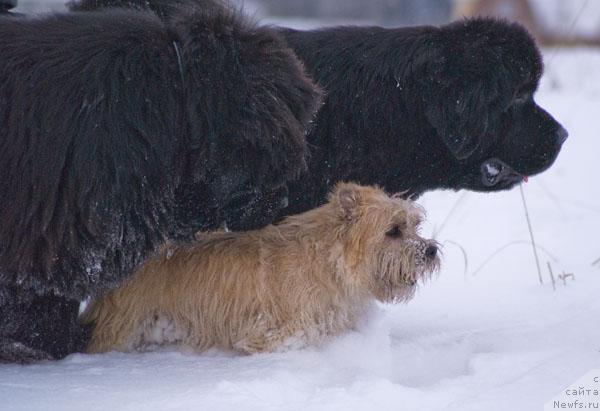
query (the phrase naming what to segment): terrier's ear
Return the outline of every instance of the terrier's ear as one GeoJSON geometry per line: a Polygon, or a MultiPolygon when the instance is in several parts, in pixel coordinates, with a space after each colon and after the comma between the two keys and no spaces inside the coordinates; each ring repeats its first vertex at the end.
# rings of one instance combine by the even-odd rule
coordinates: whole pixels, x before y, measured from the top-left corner
{"type": "Polygon", "coordinates": [[[339,188],[337,192],[337,196],[342,213],[345,218],[351,218],[353,215],[355,210],[359,203],[359,195],[358,191],[354,186],[344,185],[339,188]]]}

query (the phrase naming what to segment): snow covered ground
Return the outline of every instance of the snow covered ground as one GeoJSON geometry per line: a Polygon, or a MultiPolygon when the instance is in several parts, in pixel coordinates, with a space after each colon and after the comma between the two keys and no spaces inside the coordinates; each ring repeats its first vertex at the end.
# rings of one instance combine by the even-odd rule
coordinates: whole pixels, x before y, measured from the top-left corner
{"type": "Polygon", "coordinates": [[[547,71],[537,98],[571,133],[556,164],[548,172],[530,179],[524,190],[540,252],[544,283],[540,287],[519,190],[493,194],[438,192],[425,195],[420,201],[428,211],[429,221],[423,233],[437,233],[438,240],[445,243],[441,276],[423,287],[408,305],[379,305],[360,329],[321,347],[283,353],[239,357],[213,351],[205,355],[186,355],[174,352],[138,354],[73,355],[60,362],[26,366],[0,365],[0,410],[347,410],[473,410],[484,411],[541,410],[546,402],[589,370],[600,367],[600,263],[592,265],[600,256],[600,188],[599,177],[600,134],[600,50],[545,50],[547,71]],[[576,276],[557,283],[555,292],[550,283],[546,261],[550,262],[556,276],[564,271],[576,276]]]}

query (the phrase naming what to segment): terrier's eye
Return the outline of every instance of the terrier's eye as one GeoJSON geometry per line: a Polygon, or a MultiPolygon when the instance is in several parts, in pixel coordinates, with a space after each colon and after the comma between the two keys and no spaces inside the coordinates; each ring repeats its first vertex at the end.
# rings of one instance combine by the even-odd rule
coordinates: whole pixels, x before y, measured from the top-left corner
{"type": "Polygon", "coordinates": [[[390,237],[391,238],[397,238],[401,237],[402,234],[401,229],[399,225],[394,225],[393,227],[386,232],[386,236],[390,237]]]}

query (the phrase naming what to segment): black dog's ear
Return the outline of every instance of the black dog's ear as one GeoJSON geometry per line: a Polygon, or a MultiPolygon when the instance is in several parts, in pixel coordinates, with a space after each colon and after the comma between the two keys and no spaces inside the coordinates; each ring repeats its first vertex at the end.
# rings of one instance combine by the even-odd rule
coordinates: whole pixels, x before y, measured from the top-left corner
{"type": "Polygon", "coordinates": [[[492,79],[479,73],[473,73],[473,68],[464,67],[448,64],[443,60],[437,64],[435,69],[428,77],[429,83],[423,85],[422,96],[423,96],[424,112],[428,120],[453,155],[459,160],[463,160],[469,157],[481,144],[490,123],[490,105],[497,94],[492,79]]]}
{"type": "Polygon", "coordinates": [[[530,71],[525,67],[527,60],[535,60],[535,55],[531,56],[512,50],[517,48],[516,44],[523,44],[527,50],[536,49],[523,27],[491,19],[475,19],[457,22],[441,28],[436,34],[435,50],[421,68],[419,79],[419,93],[422,97],[423,110],[427,118],[453,155],[459,160],[464,160],[480,147],[490,127],[506,108],[514,93],[514,88],[524,80],[523,74],[530,71]]]}

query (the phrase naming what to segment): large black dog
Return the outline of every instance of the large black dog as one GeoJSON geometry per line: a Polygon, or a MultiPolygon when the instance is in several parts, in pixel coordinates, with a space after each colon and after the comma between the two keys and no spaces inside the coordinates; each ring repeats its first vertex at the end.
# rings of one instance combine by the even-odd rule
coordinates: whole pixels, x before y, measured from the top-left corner
{"type": "Polygon", "coordinates": [[[182,8],[166,23],[150,12],[128,10],[55,14],[37,18],[0,17],[0,213],[0,361],[23,361],[36,358],[59,358],[80,348],[85,341],[85,330],[77,325],[78,301],[116,286],[157,246],[169,239],[186,240],[199,230],[213,228],[235,216],[239,224],[253,224],[244,221],[240,209],[277,207],[287,190],[286,183],[306,167],[305,128],[319,105],[319,89],[305,76],[302,65],[276,31],[250,23],[242,16],[220,7],[191,10],[182,8]]]}
{"type": "MultiPolygon", "coordinates": [[[[280,212],[280,216],[304,211],[323,203],[332,185],[339,180],[351,180],[366,184],[379,184],[389,191],[404,191],[406,196],[417,196],[431,189],[464,189],[487,192],[509,189],[526,177],[542,172],[554,162],[567,135],[566,130],[535,102],[533,97],[542,73],[542,58],[530,34],[520,25],[490,18],[459,21],[439,28],[430,26],[390,29],[375,27],[340,27],[306,31],[280,29],[289,44],[303,61],[312,76],[326,92],[326,99],[307,138],[311,149],[307,171],[290,185],[289,206],[280,212]]],[[[162,18],[169,20],[173,4],[192,3],[201,9],[213,0],[80,0],[70,4],[73,10],[94,10],[113,7],[150,8],[162,18]]],[[[274,218],[270,210],[254,211],[252,225],[230,223],[233,228],[246,228],[263,225],[274,218]]]]}

